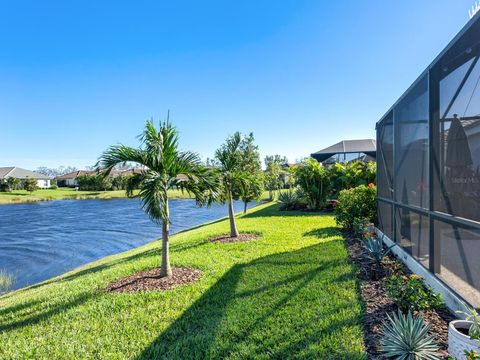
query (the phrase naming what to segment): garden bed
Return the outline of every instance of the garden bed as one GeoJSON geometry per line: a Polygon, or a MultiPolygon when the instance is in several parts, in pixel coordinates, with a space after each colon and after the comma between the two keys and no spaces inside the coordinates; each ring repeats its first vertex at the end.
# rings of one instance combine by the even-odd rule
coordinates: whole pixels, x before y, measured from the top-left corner
{"type": "Polygon", "coordinates": [[[228,234],[224,234],[209,238],[208,241],[213,242],[227,243],[242,242],[250,241],[258,239],[260,235],[256,233],[241,233],[236,237],[232,237],[228,234]]]}
{"type": "MultiPolygon", "coordinates": [[[[358,268],[358,276],[360,280],[360,284],[361,294],[365,304],[364,326],[365,334],[365,347],[371,359],[382,359],[381,350],[381,333],[383,321],[387,320],[387,314],[391,314],[397,311],[397,306],[392,298],[388,295],[386,287],[386,281],[391,274],[401,275],[409,275],[411,272],[398,260],[393,255],[389,255],[384,261],[385,272],[378,277],[378,280],[372,280],[371,273],[372,265],[362,241],[351,234],[345,234],[348,251],[351,258],[358,268]]],[[[436,341],[445,357],[447,356],[448,340],[448,323],[456,317],[446,308],[437,310],[430,310],[422,311],[420,315],[424,318],[425,323],[430,324],[431,328],[430,333],[435,336],[436,341]]]]}
{"type": "Polygon", "coordinates": [[[172,275],[168,277],[160,277],[160,268],[150,269],[121,278],[110,283],[106,288],[107,292],[124,293],[129,293],[149,291],[165,291],[181,285],[188,284],[197,281],[201,276],[201,271],[193,268],[184,268],[180,267],[172,269],[172,275]]]}

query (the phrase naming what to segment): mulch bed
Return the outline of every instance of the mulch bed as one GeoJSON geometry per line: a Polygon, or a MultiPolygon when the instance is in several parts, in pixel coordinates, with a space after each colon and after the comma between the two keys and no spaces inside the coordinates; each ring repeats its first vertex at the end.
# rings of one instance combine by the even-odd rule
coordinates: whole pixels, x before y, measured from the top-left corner
{"type": "Polygon", "coordinates": [[[231,238],[229,234],[224,234],[209,238],[208,241],[213,242],[229,243],[250,241],[258,239],[260,235],[256,233],[242,233],[237,237],[232,237],[231,238]]]}
{"type": "MultiPolygon", "coordinates": [[[[387,315],[397,311],[397,307],[392,298],[389,297],[386,290],[386,281],[391,274],[395,273],[400,275],[412,273],[403,264],[392,255],[384,259],[385,271],[377,276],[377,280],[372,280],[372,265],[365,249],[362,241],[347,233],[346,236],[346,243],[349,254],[352,260],[357,266],[359,270],[358,275],[360,283],[362,297],[365,303],[364,329],[365,331],[365,347],[370,359],[385,359],[381,354],[381,333],[383,321],[387,319],[387,315]]],[[[420,314],[424,319],[426,323],[431,324],[431,329],[430,333],[435,336],[437,344],[440,346],[443,355],[447,356],[448,340],[448,325],[450,321],[456,319],[449,310],[445,309],[424,311],[420,314]]]]}
{"type": "Polygon", "coordinates": [[[172,268],[172,276],[168,277],[160,277],[160,268],[151,269],[136,273],[114,281],[109,284],[106,288],[106,292],[119,293],[128,293],[152,291],[165,291],[178,286],[195,282],[201,277],[202,273],[199,269],[179,267],[177,268],[172,268]]]}

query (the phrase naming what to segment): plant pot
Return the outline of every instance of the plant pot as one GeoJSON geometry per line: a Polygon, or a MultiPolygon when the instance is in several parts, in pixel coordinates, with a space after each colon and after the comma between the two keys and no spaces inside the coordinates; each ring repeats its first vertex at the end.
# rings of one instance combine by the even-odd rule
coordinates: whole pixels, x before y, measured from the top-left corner
{"type": "Polygon", "coordinates": [[[465,350],[474,351],[480,353],[479,340],[473,340],[467,335],[466,335],[460,331],[462,329],[468,331],[471,325],[471,321],[459,320],[451,321],[449,325],[448,340],[448,350],[449,354],[459,360],[467,359],[464,353],[465,350]]]}

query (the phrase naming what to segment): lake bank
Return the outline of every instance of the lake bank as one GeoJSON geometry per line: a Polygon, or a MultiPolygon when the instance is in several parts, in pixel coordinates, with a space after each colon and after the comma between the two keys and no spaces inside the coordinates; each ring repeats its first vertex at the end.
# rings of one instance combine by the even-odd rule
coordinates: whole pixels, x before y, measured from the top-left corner
{"type": "MultiPolygon", "coordinates": [[[[151,221],[140,208],[140,199],[114,199],[106,201],[97,199],[80,201],[72,200],[41,202],[26,204],[5,205],[0,207],[0,269],[15,276],[14,288],[19,288],[45,280],[97,259],[137,247],[161,237],[161,227],[151,221]]],[[[215,204],[210,208],[198,208],[193,199],[174,199],[170,201],[171,217],[171,234],[227,216],[228,212],[226,205],[215,204]]],[[[235,210],[240,211],[244,205],[236,201],[235,210]]]]}
{"type": "Polygon", "coordinates": [[[361,300],[356,287],[356,270],[350,261],[341,235],[332,216],[318,213],[280,212],[275,204],[267,203],[238,216],[238,230],[245,232],[260,232],[260,239],[241,243],[220,244],[207,241],[210,237],[229,232],[228,220],[222,220],[174,235],[171,239],[171,260],[174,267],[192,267],[201,271],[203,275],[197,282],[167,291],[130,294],[111,294],[103,290],[111,281],[141,271],[160,266],[161,242],[152,242],[136,249],[102,259],[69,273],[33,287],[15,291],[0,297],[0,307],[3,315],[0,319],[0,358],[68,358],[92,359],[105,358],[130,359],[174,358],[332,358],[364,359],[361,300]]]}
{"type": "MultiPolygon", "coordinates": [[[[27,203],[43,201],[64,200],[74,200],[97,199],[112,199],[127,198],[125,190],[105,191],[77,191],[73,188],[59,188],[57,189],[41,189],[30,193],[24,190],[18,190],[11,192],[0,192],[0,205],[22,203],[27,203]]],[[[169,197],[172,199],[182,199],[191,198],[187,193],[183,193],[179,190],[169,190],[169,197]]]]}

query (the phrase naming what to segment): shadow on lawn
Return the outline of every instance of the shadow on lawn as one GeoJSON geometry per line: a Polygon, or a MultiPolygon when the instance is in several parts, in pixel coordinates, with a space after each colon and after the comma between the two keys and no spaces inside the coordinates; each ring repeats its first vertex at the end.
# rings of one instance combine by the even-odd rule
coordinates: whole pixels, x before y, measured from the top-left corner
{"type": "Polygon", "coordinates": [[[147,348],[136,359],[172,358],[185,359],[224,358],[332,358],[363,359],[360,311],[352,311],[352,307],[358,306],[359,296],[355,289],[355,274],[349,266],[348,258],[337,250],[343,246],[339,241],[330,241],[291,252],[270,255],[245,264],[236,264],[209,289],[147,348]],[[333,295],[329,289],[341,292],[350,287],[354,295],[344,297],[333,295]],[[353,335],[353,327],[360,335],[353,335]]]}
{"type": "Polygon", "coordinates": [[[304,233],[303,236],[314,236],[321,239],[330,237],[341,236],[341,234],[338,228],[331,226],[330,227],[326,227],[320,228],[307,232],[304,233]]]}
{"type": "Polygon", "coordinates": [[[262,209],[249,213],[241,216],[244,218],[271,217],[300,216],[312,216],[327,215],[331,215],[331,212],[319,211],[279,211],[279,205],[276,203],[272,203],[272,204],[262,209]]]}
{"type": "MultiPolygon", "coordinates": [[[[119,259],[80,270],[72,274],[63,276],[37,284],[17,290],[17,292],[20,292],[42,287],[49,284],[55,283],[66,282],[74,280],[85,275],[91,274],[107,270],[111,268],[125,263],[134,262],[137,260],[152,257],[158,257],[158,266],[160,266],[161,258],[161,247],[159,247],[152,249],[133,255],[125,257],[119,259]]],[[[208,243],[207,241],[200,241],[193,243],[177,243],[173,242],[170,246],[171,253],[187,251],[199,247],[208,243]]]]}

